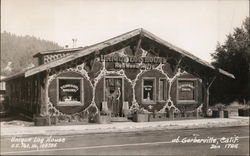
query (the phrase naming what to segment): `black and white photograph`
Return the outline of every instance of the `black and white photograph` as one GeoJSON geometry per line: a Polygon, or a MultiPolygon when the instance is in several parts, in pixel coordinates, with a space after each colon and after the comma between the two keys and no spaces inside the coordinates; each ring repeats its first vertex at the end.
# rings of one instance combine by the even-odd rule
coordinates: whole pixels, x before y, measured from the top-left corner
{"type": "Polygon", "coordinates": [[[249,156],[250,75],[250,35],[249,0],[1,0],[1,40],[0,101],[0,155],[129,155],[210,156],[227,155],[249,156]]]}

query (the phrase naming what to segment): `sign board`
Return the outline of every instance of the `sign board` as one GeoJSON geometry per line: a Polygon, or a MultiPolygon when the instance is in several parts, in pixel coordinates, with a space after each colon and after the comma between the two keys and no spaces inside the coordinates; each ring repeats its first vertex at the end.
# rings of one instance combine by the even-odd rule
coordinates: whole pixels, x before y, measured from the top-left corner
{"type": "Polygon", "coordinates": [[[59,88],[61,88],[63,92],[76,92],[80,89],[79,88],[77,85],[71,84],[67,84],[63,85],[59,88]]]}
{"type": "Polygon", "coordinates": [[[157,65],[161,63],[161,64],[165,64],[167,63],[167,59],[163,57],[146,57],[130,56],[126,56],[108,55],[102,55],[97,59],[101,62],[113,62],[115,63],[114,67],[117,69],[154,69],[157,65]]]}

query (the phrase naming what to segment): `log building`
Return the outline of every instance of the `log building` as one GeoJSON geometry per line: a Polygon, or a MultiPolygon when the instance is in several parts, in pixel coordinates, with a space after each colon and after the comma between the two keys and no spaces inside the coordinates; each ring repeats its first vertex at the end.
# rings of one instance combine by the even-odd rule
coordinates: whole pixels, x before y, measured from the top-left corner
{"type": "Polygon", "coordinates": [[[124,109],[132,109],[138,106],[149,112],[165,112],[172,109],[176,114],[181,113],[186,115],[190,112],[200,109],[204,113],[209,103],[209,88],[215,79],[219,76],[225,78],[235,78],[232,74],[217,68],[191,54],[161,39],[149,32],[143,29],[137,29],[100,43],[85,47],[49,51],[37,53],[34,57],[38,58],[39,66],[6,78],[6,92],[9,97],[12,109],[23,113],[32,118],[36,114],[43,116],[60,116],[59,120],[65,120],[70,117],[72,121],[79,121],[92,111],[99,112],[102,108],[103,104],[106,104],[113,117],[124,116],[124,109]]]}

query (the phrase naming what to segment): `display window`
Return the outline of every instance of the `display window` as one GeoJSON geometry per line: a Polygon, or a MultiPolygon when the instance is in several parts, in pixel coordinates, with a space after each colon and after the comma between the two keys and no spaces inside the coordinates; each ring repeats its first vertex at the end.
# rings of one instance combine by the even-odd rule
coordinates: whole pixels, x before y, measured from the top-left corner
{"type": "Polygon", "coordinates": [[[197,80],[195,79],[178,79],[177,88],[177,98],[178,102],[193,102],[197,101],[197,80]]]}
{"type": "Polygon", "coordinates": [[[142,102],[145,103],[155,103],[155,89],[156,91],[155,82],[155,78],[143,78],[142,81],[142,102]]]}
{"type": "Polygon", "coordinates": [[[68,106],[69,105],[83,105],[83,79],[81,78],[74,78],[60,77],[57,79],[58,89],[57,87],[58,93],[58,105],[64,105],[68,106]]]}

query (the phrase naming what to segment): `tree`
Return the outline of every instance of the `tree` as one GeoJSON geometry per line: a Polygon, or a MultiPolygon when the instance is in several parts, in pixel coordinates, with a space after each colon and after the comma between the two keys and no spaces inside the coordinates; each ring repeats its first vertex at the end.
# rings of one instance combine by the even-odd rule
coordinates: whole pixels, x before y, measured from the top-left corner
{"type": "Polygon", "coordinates": [[[235,100],[242,102],[245,100],[250,100],[250,61],[250,48],[249,44],[250,40],[249,37],[250,30],[249,23],[250,21],[248,16],[244,21],[242,26],[239,28],[235,28],[233,34],[229,34],[224,44],[218,43],[216,50],[212,55],[213,60],[212,64],[217,67],[225,70],[235,75],[235,80],[229,79],[224,79],[220,78],[216,80],[214,84],[211,88],[211,93],[212,97],[211,102],[215,103],[216,102],[222,102],[226,103],[231,102],[235,100]]]}
{"type": "Polygon", "coordinates": [[[62,47],[56,43],[31,36],[28,35],[24,36],[19,36],[5,31],[1,33],[1,75],[5,75],[6,76],[11,75],[18,72],[26,70],[27,68],[37,64],[37,61],[32,56],[37,53],[43,51],[59,49],[60,49],[64,48],[62,47]]]}

